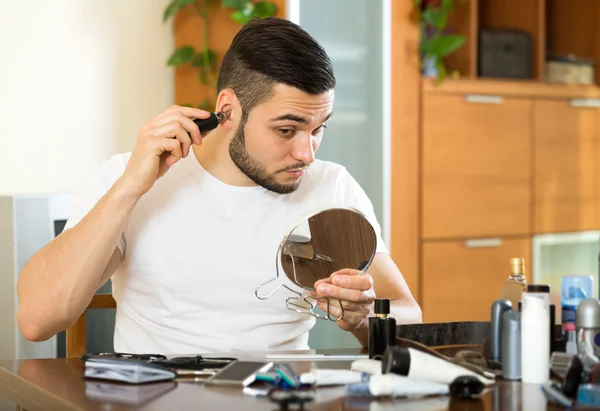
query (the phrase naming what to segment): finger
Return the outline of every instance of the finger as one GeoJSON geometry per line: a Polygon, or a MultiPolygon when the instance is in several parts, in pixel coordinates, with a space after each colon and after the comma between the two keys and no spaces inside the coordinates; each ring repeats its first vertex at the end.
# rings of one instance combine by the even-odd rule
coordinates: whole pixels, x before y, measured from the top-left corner
{"type": "Polygon", "coordinates": [[[334,305],[331,301],[328,308],[326,301],[321,301],[316,304],[323,312],[328,313],[329,317],[334,318],[339,318],[338,325],[342,330],[350,331],[356,328],[367,314],[359,311],[353,311],[345,308],[345,305],[343,311],[338,305],[334,305]]]}
{"type": "Polygon", "coordinates": [[[326,309],[327,305],[327,301],[329,300],[329,306],[334,308],[340,309],[340,306],[343,307],[344,311],[349,311],[361,313],[364,315],[370,313],[370,304],[366,303],[359,303],[343,300],[338,300],[338,299],[319,297],[321,298],[314,299],[317,301],[317,305],[322,304],[326,309]]]}
{"type": "Polygon", "coordinates": [[[191,107],[180,106],[178,105],[173,105],[163,113],[156,118],[158,118],[176,112],[182,113],[185,116],[189,118],[205,119],[209,117],[211,113],[204,110],[191,107]]]}
{"type": "Polygon", "coordinates": [[[368,274],[362,275],[350,275],[338,274],[331,279],[332,284],[343,288],[363,290],[364,291],[371,289],[373,286],[373,281],[372,276],[368,274]]]}
{"type": "Polygon", "coordinates": [[[332,273],[330,277],[332,278],[338,275],[361,275],[362,273],[362,271],[354,269],[346,268],[345,268],[332,273]]]}
{"type": "Polygon", "coordinates": [[[169,138],[178,140],[181,145],[188,148],[192,144],[191,139],[188,133],[183,129],[178,121],[173,121],[162,126],[156,128],[151,131],[152,135],[157,138],[169,138]]]}
{"type": "Polygon", "coordinates": [[[158,153],[159,154],[169,153],[165,160],[165,164],[169,167],[175,164],[178,160],[182,158],[182,153],[180,141],[176,139],[172,139],[156,138],[156,145],[158,153]]]}
{"type": "Polygon", "coordinates": [[[186,130],[181,127],[179,127],[176,136],[177,140],[179,140],[181,144],[181,147],[183,158],[187,157],[188,154],[191,146],[192,145],[192,141],[189,134],[186,131],[186,130]]]}
{"type": "Polygon", "coordinates": [[[326,283],[331,284],[331,278],[324,278],[326,279],[321,279],[315,282],[314,287],[315,288],[317,288],[319,284],[326,283]]]}
{"type": "MultiPolygon", "coordinates": [[[[326,313],[329,312],[329,314],[333,317],[339,318],[342,314],[342,311],[338,302],[337,306],[334,301],[330,300],[328,306],[327,300],[317,300],[317,305],[320,309],[326,313]]],[[[346,319],[349,314],[346,312],[344,312],[346,319]]]]}
{"type": "Polygon", "coordinates": [[[340,287],[332,284],[320,284],[316,290],[321,296],[325,296],[334,298],[356,302],[372,302],[373,298],[373,294],[372,289],[366,291],[359,289],[352,289],[340,287]]]}
{"type": "Polygon", "coordinates": [[[193,143],[198,145],[202,143],[201,142],[202,137],[200,133],[199,127],[195,124],[193,120],[185,116],[179,112],[174,112],[157,119],[154,123],[156,127],[164,125],[173,122],[178,122],[183,129],[189,134],[193,143]]]}
{"type": "Polygon", "coordinates": [[[314,298],[317,304],[320,304],[326,307],[328,303],[329,300],[329,306],[334,306],[338,308],[340,307],[340,300],[329,298],[318,295],[314,298]]]}
{"type": "Polygon", "coordinates": [[[329,278],[325,278],[327,279],[321,279],[316,282],[315,282],[314,286],[313,286],[315,290],[312,291],[310,291],[310,295],[314,298],[319,297],[320,295],[316,290],[318,288],[320,284],[331,284],[331,279],[329,278]]]}

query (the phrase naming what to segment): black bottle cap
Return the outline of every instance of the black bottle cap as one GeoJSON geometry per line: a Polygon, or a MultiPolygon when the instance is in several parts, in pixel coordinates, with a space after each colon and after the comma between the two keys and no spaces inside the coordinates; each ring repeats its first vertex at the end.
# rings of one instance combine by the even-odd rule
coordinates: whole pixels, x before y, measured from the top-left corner
{"type": "Polygon", "coordinates": [[[550,293],[550,287],[549,285],[539,284],[531,284],[527,285],[527,292],[535,292],[550,293]]]}
{"type": "Polygon", "coordinates": [[[390,312],[390,299],[375,299],[375,303],[374,311],[375,309],[375,314],[389,314],[390,312]]]}
{"type": "Polygon", "coordinates": [[[407,376],[410,370],[411,360],[410,351],[406,348],[402,347],[390,346],[385,351],[382,360],[382,366],[381,370],[382,374],[394,373],[398,375],[407,376]]]}

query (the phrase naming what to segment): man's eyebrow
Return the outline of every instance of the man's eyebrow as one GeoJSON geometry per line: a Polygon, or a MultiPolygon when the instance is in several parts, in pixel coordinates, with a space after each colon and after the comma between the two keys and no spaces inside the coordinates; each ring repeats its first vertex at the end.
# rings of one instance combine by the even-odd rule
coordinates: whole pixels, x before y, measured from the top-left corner
{"type": "Polygon", "coordinates": [[[305,118],[297,115],[291,114],[285,114],[280,116],[279,116],[270,120],[271,121],[273,122],[287,120],[297,122],[303,124],[308,124],[308,120],[305,118]]]}
{"type": "MultiPolygon", "coordinates": [[[[308,124],[309,122],[307,118],[292,114],[286,114],[279,116],[270,120],[272,122],[274,122],[286,120],[292,121],[303,124],[308,124]]],[[[333,112],[331,112],[324,118],[323,122],[327,121],[333,114],[333,112]]]]}

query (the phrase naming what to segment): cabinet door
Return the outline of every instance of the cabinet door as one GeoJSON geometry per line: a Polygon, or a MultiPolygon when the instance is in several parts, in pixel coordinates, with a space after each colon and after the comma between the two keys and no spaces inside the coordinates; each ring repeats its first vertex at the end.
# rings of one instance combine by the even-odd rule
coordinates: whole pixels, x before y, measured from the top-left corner
{"type": "Polygon", "coordinates": [[[530,233],[531,161],[530,157],[531,121],[530,100],[524,99],[480,96],[428,95],[424,98],[422,142],[422,181],[423,237],[429,239],[499,236],[530,233]]]}
{"type": "Polygon", "coordinates": [[[530,263],[530,238],[520,238],[502,239],[498,238],[463,241],[445,241],[424,243],[422,247],[422,309],[425,322],[466,321],[489,321],[491,305],[498,297],[510,273],[510,258],[525,257],[527,279],[530,283],[529,267],[530,263]]]}
{"type": "Polygon", "coordinates": [[[539,100],[534,103],[535,172],[534,177],[534,232],[541,233],[588,230],[600,228],[600,138],[599,133],[600,109],[592,106],[600,104],[600,101],[591,100],[592,107],[585,107],[586,100],[567,101],[563,100],[539,100]]]}

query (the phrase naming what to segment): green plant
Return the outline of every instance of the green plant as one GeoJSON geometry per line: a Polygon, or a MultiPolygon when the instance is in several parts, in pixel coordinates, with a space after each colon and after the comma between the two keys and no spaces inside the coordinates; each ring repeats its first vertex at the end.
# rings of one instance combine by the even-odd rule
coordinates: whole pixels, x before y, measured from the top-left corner
{"type": "Polygon", "coordinates": [[[448,26],[448,17],[450,13],[454,11],[454,0],[414,0],[419,16],[421,35],[420,47],[421,65],[422,70],[426,70],[431,64],[435,69],[438,83],[442,82],[448,74],[447,69],[444,63],[444,57],[456,52],[465,42],[465,37],[460,35],[449,33],[448,26]]]}
{"type": "MultiPolygon", "coordinates": [[[[217,54],[209,46],[209,21],[208,12],[214,0],[172,0],[164,10],[163,21],[166,22],[186,7],[193,7],[203,20],[202,46],[199,50],[190,45],[184,45],[176,49],[168,59],[167,65],[175,67],[185,65],[190,65],[198,70],[198,78],[201,83],[208,86],[216,93],[217,54]]],[[[274,16],[277,11],[277,7],[274,3],[267,1],[254,2],[250,0],[220,0],[221,7],[230,9],[230,18],[238,23],[243,24],[252,19],[274,16]]],[[[206,98],[201,104],[185,104],[204,109],[212,109],[216,95],[211,98],[206,98]]]]}

